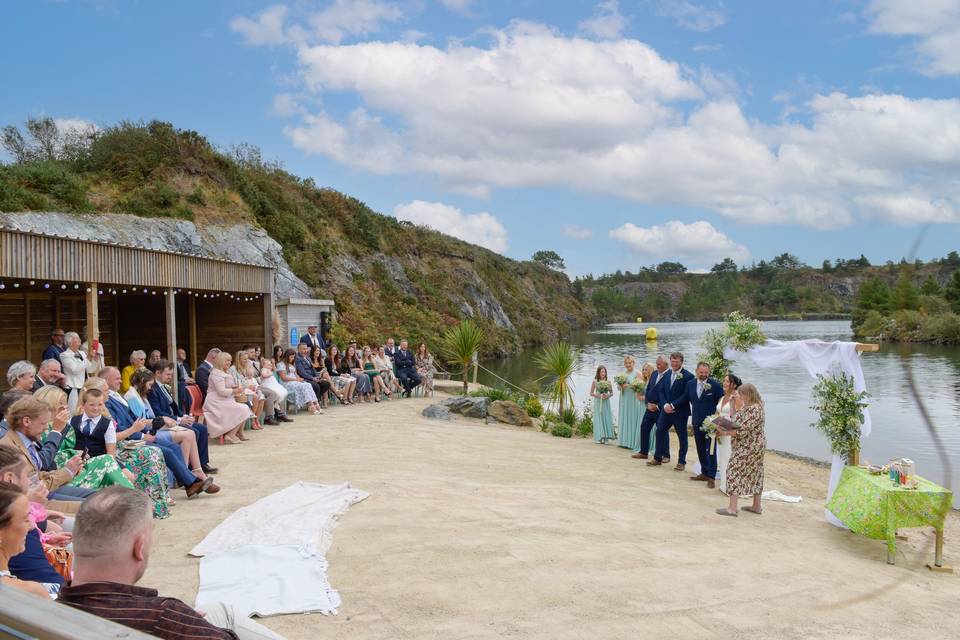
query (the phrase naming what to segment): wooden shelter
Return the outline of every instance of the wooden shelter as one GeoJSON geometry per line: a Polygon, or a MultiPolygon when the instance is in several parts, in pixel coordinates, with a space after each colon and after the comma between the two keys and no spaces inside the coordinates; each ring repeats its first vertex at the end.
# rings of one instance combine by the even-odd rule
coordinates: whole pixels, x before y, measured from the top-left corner
{"type": "Polygon", "coordinates": [[[101,242],[0,228],[0,370],[4,370],[14,361],[26,359],[38,364],[54,328],[76,331],[83,337],[97,336],[103,344],[107,364],[125,367],[132,349],[160,350],[165,358],[175,360],[177,347],[186,349],[192,369],[213,346],[233,352],[248,344],[262,345],[268,355],[272,346],[275,271],[272,267],[101,242]]]}

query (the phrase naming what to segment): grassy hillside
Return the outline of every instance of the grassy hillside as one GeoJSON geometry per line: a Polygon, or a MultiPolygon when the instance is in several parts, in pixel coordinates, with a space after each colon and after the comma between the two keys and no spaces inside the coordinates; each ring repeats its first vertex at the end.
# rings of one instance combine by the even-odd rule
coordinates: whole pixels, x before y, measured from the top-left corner
{"type": "Polygon", "coordinates": [[[257,149],[243,145],[226,152],[215,148],[197,132],[176,129],[166,122],[126,123],[94,133],[64,136],[34,120],[28,127],[32,140],[11,126],[4,129],[4,144],[16,161],[0,167],[0,211],[57,211],[87,213],[108,212],[189,219],[199,224],[248,222],[262,226],[283,248],[284,256],[295,273],[316,290],[318,297],[333,297],[340,312],[334,335],[373,342],[388,334],[426,341],[433,346],[442,331],[463,316],[473,316],[487,331],[486,351],[491,354],[513,353],[526,345],[547,341],[590,323],[591,309],[577,299],[566,276],[536,263],[515,261],[474,245],[376,213],[359,200],[295,176],[262,159],[257,149]]]}

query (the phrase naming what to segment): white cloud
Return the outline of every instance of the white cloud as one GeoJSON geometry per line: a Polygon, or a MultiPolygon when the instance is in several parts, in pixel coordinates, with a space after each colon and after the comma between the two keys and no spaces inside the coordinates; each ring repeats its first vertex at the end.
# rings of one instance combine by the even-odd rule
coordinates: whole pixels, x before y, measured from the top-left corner
{"type": "Polygon", "coordinates": [[[565,36],[543,25],[515,21],[480,46],[451,42],[441,47],[402,41],[377,41],[343,45],[300,45],[297,49],[299,69],[298,106],[281,101],[293,118],[284,131],[296,147],[363,170],[381,174],[424,174],[437,177],[450,190],[482,198],[502,187],[555,186],[627,198],[648,204],[702,207],[744,223],[788,223],[820,228],[839,228],[862,218],[909,224],[917,219],[954,220],[960,205],[960,99],[915,99],[893,94],[817,95],[805,104],[784,93],[783,121],[767,123],[747,118],[734,98],[740,92],[733,78],[704,67],[691,70],[662,57],[648,45],[632,39],[596,40],[565,36]],[[299,105],[320,104],[329,93],[346,93],[360,105],[345,115],[299,105]],[[919,210],[912,216],[903,210],[915,205],[919,210]],[[789,119],[797,111],[803,119],[789,119]]]}
{"type": "Polygon", "coordinates": [[[590,18],[579,23],[578,28],[581,32],[605,39],[613,39],[621,37],[623,31],[627,25],[628,19],[620,13],[618,0],[602,0],[597,6],[595,14],[590,18]]]}
{"type": "Polygon", "coordinates": [[[440,0],[441,4],[451,10],[461,13],[465,13],[470,7],[473,0],[440,0]]]}
{"type": "Polygon", "coordinates": [[[277,45],[284,44],[287,40],[284,30],[284,22],[288,9],[283,5],[272,5],[260,13],[255,20],[240,15],[232,19],[229,24],[230,28],[244,36],[247,44],[255,46],[262,45],[277,45]]]}
{"type": "Polygon", "coordinates": [[[403,17],[403,13],[397,5],[377,0],[336,0],[322,11],[312,14],[308,20],[318,38],[324,42],[339,43],[347,36],[363,36],[381,30],[381,23],[398,21],[403,17]]]}
{"type": "Polygon", "coordinates": [[[723,9],[723,4],[718,2],[709,6],[685,0],[660,0],[658,4],[658,14],[674,18],[679,26],[696,31],[705,32],[715,29],[726,23],[727,17],[723,9]]]}
{"type": "Polygon", "coordinates": [[[574,224],[564,224],[561,229],[563,235],[570,238],[579,240],[590,239],[593,235],[593,230],[588,228],[584,228],[574,224]]]}
{"type": "Polygon", "coordinates": [[[85,135],[91,134],[99,131],[99,127],[92,121],[81,118],[54,118],[54,122],[57,128],[60,133],[68,136],[85,135]]]}
{"type": "Polygon", "coordinates": [[[507,231],[496,217],[486,212],[466,214],[456,207],[442,203],[415,200],[409,203],[397,205],[394,210],[394,216],[399,220],[404,220],[431,228],[471,243],[482,246],[499,253],[505,252],[507,248],[507,231]]]}
{"type": "Polygon", "coordinates": [[[915,37],[915,50],[920,60],[922,71],[930,75],[960,75],[960,4],[957,0],[871,0],[866,11],[871,20],[870,31],[878,34],[915,37]]]}
{"type": "Polygon", "coordinates": [[[729,257],[738,262],[743,262],[750,256],[747,248],[733,241],[706,221],[699,221],[687,224],[680,221],[669,221],[661,225],[641,227],[628,223],[610,231],[609,236],[625,245],[639,255],[657,259],[667,259],[707,266],[714,264],[725,257],[729,257]]]}
{"type": "Polygon", "coordinates": [[[693,46],[693,51],[697,53],[710,53],[719,52],[723,50],[725,47],[721,44],[702,44],[693,46]]]}

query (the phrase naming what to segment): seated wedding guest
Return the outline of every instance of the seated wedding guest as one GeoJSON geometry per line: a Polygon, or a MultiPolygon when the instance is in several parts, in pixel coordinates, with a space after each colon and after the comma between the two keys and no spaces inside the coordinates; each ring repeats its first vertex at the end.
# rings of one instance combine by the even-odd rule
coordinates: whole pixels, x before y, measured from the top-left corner
{"type": "Polygon", "coordinates": [[[356,384],[356,391],[359,396],[361,401],[370,402],[373,388],[370,378],[364,371],[361,357],[357,350],[354,342],[351,342],[347,349],[344,359],[356,384]]]}
{"type": "Polygon", "coordinates": [[[264,409],[268,404],[264,393],[260,390],[259,380],[251,365],[249,351],[240,349],[234,356],[234,364],[229,371],[237,383],[238,388],[243,392],[236,395],[238,401],[248,404],[252,409],[254,416],[252,424],[252,430],[259,430],[263,428],[259,421],[259,416],[262,410],[266,417],[264,422],[268,425],[280,424],[273,420],[270,413],[264,409]]]}
{"type": "Polygon", "coordinates": [[[711,369],[710,364],[700,361],[695,371],[696,378],[687,383],[687,393],[691,408],[691,423],[701,471],[697,476],[693,476],[690,480],[707,482],[707,488],[714,489],[717,469],[717,459],[712,440],[702,429],[703,421],[716,412],[717,405],[723,394],[723,389],[720,383],[710,376],[711,369]]]}
{"type": "Polygon", "coordinates": [[[275,404],[277,408],[273,418],[279,422],[294,422],[286,414],[284,410],[289,393],[287,389],[281,385],[274,374],[274,365],[273,361],[267,358],[262,358],[260,362],[260,386],[265,395],[270,392],[276,396],[275,404]]]}
{"type": "Polygon", "coordinates": [[[190,384],[194,382],[192,375],[187,362],[187,354],[183,348],[178,348],[177,350],[176,369],[178,382],[179,381],[183,383],[190,384]]]}
{"type": "Polygon", "coordinates": [[[317,346],[309,346],[308,356],[314,369],[318,371],[324,368],[323,363],[325,356],[324,350],[317,346]]]}
{"type": "Polygon", "coordinates": [[[81,349],[80,335],[72,331],[65,334],[67,349],[60,354],[60,360],[65,379],[64,383],[68,391],[68,406],[72,414],[76,408],[81,390],[88,375],[93,375],[97,370],[95,364],[91,364],[86,355],[81,349]]]}
{"type": "Polygon", "coordinates": [[[342,404],[353,404],[352,399],[356,383],[340,353],[339,348],[334,344],[330,344],[328,356],[324,360],[324,367],[331,384],[331,389],[334,394],[342,404]]]}
{"type": "Polygon", "coordinates": [[[229,372],[233,358],[228,352],[220,352],[215,355],[214,362],[209,372],[209,384],[203,407],[204,415],[210,437],[223,436],[223,440],[231,444],[237,444],[248,439],[242,434],[245,421],[254,416],[247,405],[236,401],[237,383],[229,372]]]}
{"type": "Polygon", "coordinates": [[[57,328],[51,332],[51,344],[46,347],[42,354],[41,359],[43,360],[54,359],[59,361],[61,353],[66,350],[65,334],[63,329],[57,328]]]}
{"type": "MultiPolygon", "coordinates": [[[[46,598],[56,595],[64,581],[45,558],[38,531],[29,519],[30,505],[27,495],[19,485],[6,481],[0,481],[0,584],[46,598]],[[48,588],[45,584],[57,586],[48,588]]],[[[18,459],[20,469],[0,468],[0,476],[24,474],[25,465],[18,459]]],[[[0,452],[0,465],[8,457],[0,452]]]]}
{"type": "Polygon", "coordinates": [[[48,497],[53,500],[74,501],[82,500],[93,493],[92,489],[70,486],[71,482],[83,466],[82,455],[74,454],[61,469],[57,469],[56,458],[69,418],[66,406],[66,396],[62,390],[54,387],[44,393],[44,397],[55,394],[59,395],[63,402],[54,415],[48,404],[40,397],[25,396],[9,407],[6,414],[10,431],[0,439],[0,444],[11,447],[20,453],[32,474],[37,474],[49,492],[48,497]],[[43,435],[49,425],[53,426],[43,441],[43,435]]]}
{"type": "Polygon", "coordinates": [[[204,398],[206,397],[208,388],[208,379],[214,363],[221,350],[217,348],[213,348],[208,351],[204,361],[200,363],[197,368],[194,376],[196,384],[204,398]]]}
{"type": "Polygon", "coordinates": [[[195,420],[192,416],[185,414],[178,404],[174,402],[167,387],[172,382],[174,365],[168,361],[162,360],[154,365],[153,369],[156,382],[148,395],[148,400],[155,415],[172,419],[179,426],[185,427],[193,431],[202,469],[207,474],[215,474],[218,470],[209,464],[209,435],[206,425],[195,420]]]}
{"type": "Polygon", "coordinates": [[[732,436],[732,452],[726,472],[726,487],[729,498],[728,507],[717,509],[716,513],[726,516],[738,516],[738,497],[743,496],[752,496],[752,505],[744,507],[744,510],[758,515],[762,513],[761,502],[764,478],[763,459],[766,445],[764,432],[765,420],[763,400],[755,386],[748,383],[733,392],[731,398],[734,404],[734,412],[730,420],[740,428],[730,431],[724,430],[718,431],[718,436],[732,436]]]}
{"type": "MultiPolygon", "coordinates": [[[[172,472],[175,479],[186,491],[188,500],[204,492],[213,494],[220,490],[200,467],[193,434],[181,434],[180,439],[194,457],[190,460],[184,454],[180,444],[165,436],[158,435],[163,428],[176,425],[170,418],[143,417],[133,410],[125,397],[119,394],[120,373],[115,367],[107,367],[100,374],[108,389],[106,407],[116,424],[120,453],[117,459],[132,469],[132,460],[128,460],[133,453],[151,453],[155,447],[161,452],[163,464],[172,472]],[[137,441],[145,440],[146,446],[137,441]]],[[[144,485],[147,492],[158,501],[163,497],[169,505],[169,494],[165,491],[161,493],[159,484],[151,473],[138,482],[138,486],[144,485]]],[[[134,378],[154,380],[149,370],[141,369],[135,374],[134,378]]],[[[163,487],[167,485],[164,472],[163,487]]],[[[138,400],[138,406],[142,406],[143,402],[138,400]]]]}
{"type": "Polygon", "coordinates": [[[429,351],[425,343],[420,343],[415,354],[415,368],[424,385],[426,392],[432,395],[433,391],[433,377],[436,370],[434,363],[434,357],[429,351]]]}
{"type": "MultiPolygon", "coordinates": [[[[75,449],[76,435],[68,420],[67,426],[62,431],[62,440],[55,454],[51,465],[45,454],[46,448],[42,448],[40,452],[43,469],[47,471],[67,468],[74,474],[68,485],[60,487],[49,496],[51,499],[68,500],[63,496],[72,494],[75,501],[79,491],[85,496],[90,492],[112,485],[133,486],[131,480],[132,476],[122,468],[115,458],[108,456],[102,456],[85,459],[83,451],[75,449]]],[[[63,390],[49,385],[35,393],[34,398],[44,403],[54,417],[53,429],[45,435],[48,442],[55,438],[54,433],[60,420],[58,416],[67,405],[67,396],[63,390]]],[[[100,378],[91,378],[92,381],[100,381],[100,378]]]]}
{"type": "Polygon", "coordinates": [[[124,394],[129,390],[133,374],[138,370],[144,368],[146,363],[146,355],[144,351],[140,350],[135,350],[130,355],[129,360],[130,364],[123,368],[121,375],[121,385],[118,391],[120,394],[124,394]]]}
{"type": "Polygon", "coordinates": [[[408,350],[408,340],[402,339],[399,347],[396,351],[393,358],[397,378],[404,390],[403,397],[410,397],[412,389],[419,385],[421,381],[415,367],[416,364],[414,354],[408,350]]]}
{"type": "Polygon", "coordinates": [[[157,416],[153,410],[149,397],[155,387],[159,386],[155,379],[154,373],[148,369],[141,369],[134,374],[131,383],[131,388],[123,397],[130,411],[136,417],[151,420],[150,432],[145,432],[143,438],[151,443],[150,436],[154,437],[153,444],[168,446],[179,446],[182,458],[200,481],[206,478],[206,474],[202,467],[195,432],[187,427],[178,425],[174,418],[167,416],[157,416]]]}
{"type": "Polygon", "coordinates": [[[275,423],[292,422],[285,414],[285,399],[287,392],[283,389],[276,389],[280,385],[263,385],[264,379],[261,368],[261,348],[257,346],[249,346],[247,350],[249,366],[253,368],[253,375],[247,377],[252,377],[257,383],[259,392],[264,396],[266,412],[265,424],[271,425],[275,423]]]}
{"type": "Polygon", "coordinates": [[[173,470],[175,477],[178,472],[187,468],[177,447],[163,447],[160,443],[144,442],[144,432],[150,428],[150,421],[134,418],[116,391],[119,385],[119,371],[112,366],[101,371],[101,376],[106,376],[113,385],[113,395],[106,379],[99,377],[89,378],[81,395],[81,413],[71,419],[75,437],[74,450],[87,451],[94,457],[114,458],[134,485],[149,496],[154,502],[154,517],[161,518],[170,517],[170,508],[174,503],[169,493],[167,469],[173,470]]]}
{"type": "Polygon", "coordinates": [[[207,605],[203,615],[178,599],[159,596],[156,590],[134,586],[147,571],[154,538],[154,524],[151,519],[149,502],[138,492],[114,488],[102,492],[85,502],[77,515],[73,536],[75,563],[73,580],[61,590],[59,597],[61,603],[165,640],[207,640],[284,640],[280,636],[224,604],[207,605]]]}
{"type": "Polygon", "coordinates": [[[295,359],[295,366],[297,375],[307,382],[310,383],[318,400],[322,402],[325,395],[331,388],[331,384],[320,375],[313,367],[309,357],[309,346],[302,342],[298,344],[298,353],[295,359]]]}
{"type": "Polygon", "coordinates": [[[64,383],[64,379],[59,359],[47,359],[42,362],[34,379],[34,383],[32,389],[35,392],[44,386],[51,385],[61,387],[64,383]]]}
{"type": "Polygon", "coordinates": [[[7,409],[15,402],[21,398],[30,394],[22,390],[14,389],[5,392],[0,398],[0,437],[4,437],[8,433],[9,429],[5,416],[7,409]]]}
{"type": "Polygon", "coordinates": [[[393,337],[389,337],[386,341],[384,351],[386,356],[393,362],[396,354],[397,349],[395,346],[395,342],[393,337]]]}
{"type": "Polygon", "coordinates": [[[291,349],[286,349],[277,363],[277,373],[283,386],[291,393],[293,393],[298,409],[305,407],[314,415],[322,413],[320,405],[312,386],[297,374],[295,362],[296,352],[291,349]]]}
{"type": "Polygon", "coordinates": [[[379,403],[381,394],[385,395],[387,400],[390,400],[391,392],[387,387],[382,377],[378,367],[374,360],[372,349],[368,346],[364,346],[362,359],[363,369],[372,384],[374,400],[379,403]]]}
{"type": "Polygon", "coordinates": [[[33,391],[33,387],[37,370],[35,366],[30,362],[22,359],[11,364],[6,373],[7,382],[12,389],[18,389],[30,393],[33,391]]]}
{"type": "Polygon", "coordinates": [[[387,387],[391,392],[398,391],[399,387],[393,369],[393,361],[385,354],[385,348],[382,344],[376,350],[374,354],[374,361],[387,387]]]}
{"type": "Polygon", "coordinates": [[[145,367],[149,368],[153,366],[155,363],[159,362],[162,356],[160,350],[152,350],[149,355],[146,362],[145,367]]]}
{"type": "Polygon", "coordinates": [[[307,329],[307,333],[301,336],[300,343],[306,344],[311,348],[315,347],[324,352],[320,357],[321,360],[326,357],[326,352],[328,349],[328,344],[324,341],[323,337],[318,334],[318,326],[315,324],[310,324],[307,329]]]}
{"type": "Polygon", "coordinates": [[[285,347],[281,345],[277,345],[273,347],[272,358],[275,363],[280,363],[283,359],[284,352],[286,351],[285,347]]]}

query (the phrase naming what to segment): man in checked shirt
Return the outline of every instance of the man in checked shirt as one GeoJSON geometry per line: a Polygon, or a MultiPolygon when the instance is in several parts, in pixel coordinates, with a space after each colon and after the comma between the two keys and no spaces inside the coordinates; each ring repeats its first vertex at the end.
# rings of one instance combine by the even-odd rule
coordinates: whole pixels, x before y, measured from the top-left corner
{"type": "Polygon", "coordinates": [[[117,486],[103,489],[84,501],[77,514],[73,534],[75,564],[73,581],[60,590],[59,602],[138,630],[168,640],[205,639],[252,640],[284,640],[280,635],[244,616],[236,615],[231,607],[219,603],[203,614],[175,598],[160,597],[156,590],[135,586],[148,566],[154,528],[150,498],[144,493],[117,486]]]}

